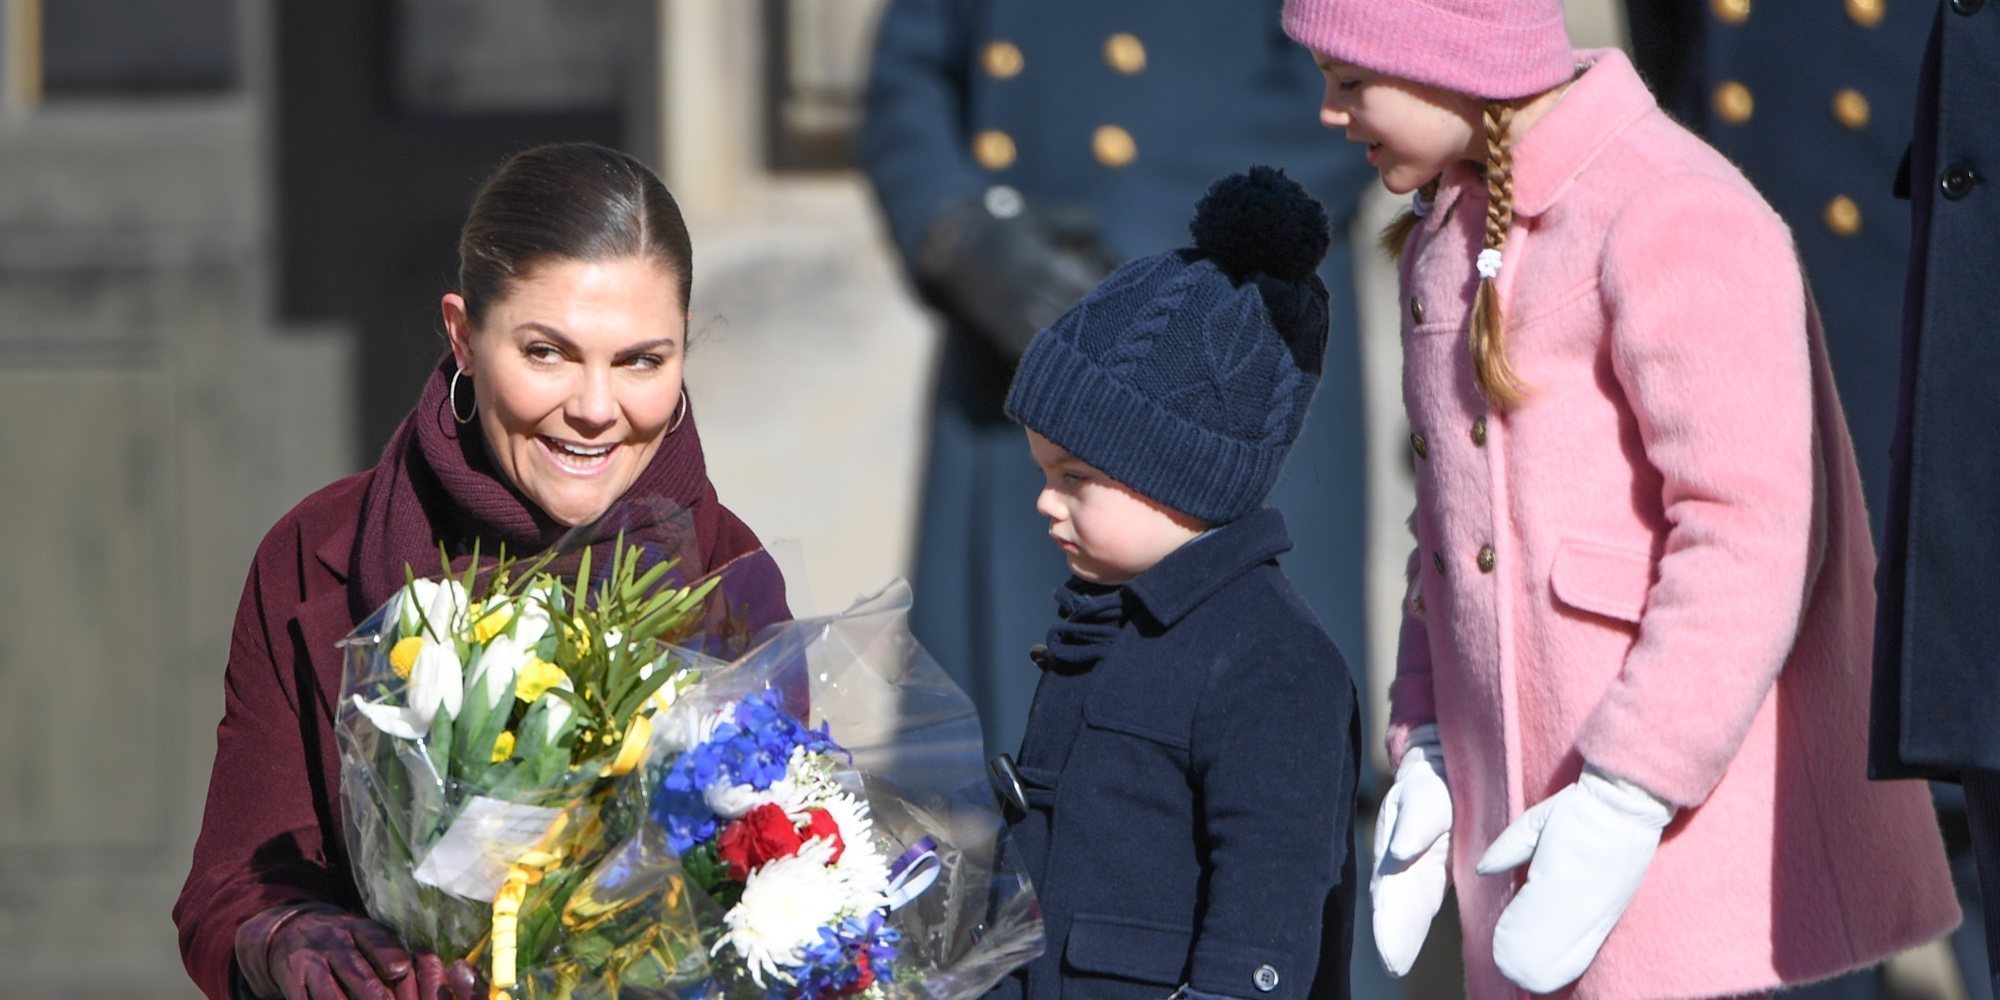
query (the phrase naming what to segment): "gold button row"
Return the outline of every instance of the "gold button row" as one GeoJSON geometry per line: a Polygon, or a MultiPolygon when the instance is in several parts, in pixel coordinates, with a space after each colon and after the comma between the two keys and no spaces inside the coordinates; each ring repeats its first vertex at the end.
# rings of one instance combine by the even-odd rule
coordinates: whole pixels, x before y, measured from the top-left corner
{"type": "MultiPolygon", "coordinates": [[[[1754,99],[1748,88],[1738,81],[1727,81],[1717,87],[1713,97],[1713,106],[1719,118],[1729,125],[1741,125],[1749,121],[1754,112],[1754,99]]],[[[1866,127],[1872,113],[1866,95],[1852,88],[1844,88],[1836,93],[1831,103],[1832,116],[1845,127],[1858,131],[1866,127]]],[[[1840,195],[1832,199],[1823,211],[1823,221],[1830,232],[1843,237],[1851,237],[1861,231],[1862,219],[1858,205],[1848,196],[1840,195]]],[[[1719,18],[1729,22],[1723,8],[1747,15],[1750,0],[1714,0],[1713,5],[1719,18]]],[[[1882,16],[1881,0],[1849,0],[1850,13],[1858,9],[1872,11],[1873,21],[1860,22],[1870,26],[1882,16]]]]}
{"type": "MultiPolygon", "coordinates": [[[[1846,0],[1845,7],[1846,13],[1854,23],[1865,28],[1875,28],[1885,17],[1885,0],[1846,0]]],[[[1727,25],[1739,25],[1745,22],[1751,14],[1752,0],[1710,0],[1711,11],[1718,20],[1727,25]]]]}
{"type": "MultiPolygon", "coordinates": [[[[1750,120],[1755,110],[1755,101],[1749,89],[1741,82],[1730,80],[1718,85],[1712,97],[1712,103],[1717,116],[1729,125],[1742,125],[1750,120]]],[[[1853,88],[1844,88],[1835,94],[1830,105],[1832,114],[1836,121],[1849,129],[1858,131],[1866,127],[1870,120],[1871,108],[1866,96],[1853,88]]]]}
{"type": "MultiPolygon", "coordinates": [[[[1148,62],[1147,50],[1141,40],[1129,33],[1121,32],[1108,36],[1103,47],[1103,57],[1107,65],[1115,71],[1125,75],[1136,75],[1144,71],[1148,62]]],[[[1009,80],[1019,76],[1025,67],[1025,56],[1020,47],[1011,41],[1003,39],[989,42],[981,52],[982,67],[990,77],[1000,80],[1009,80]]]]}
{"type": "MultiPolygon", "coordinates": [[[[1136,141],[1128,131],[1116,125],[1105,125],[1095,129],[1092,138],[1092,153],[1101,165],[1114,169],[1125,167],[1137,158],[1136,141]]],[[[995,172],[1007,169],[1017,160],[1018,152],[1015,142],[1006,132],[998,129],[986,129],[974,136],[971,149],[974,160],[984,169],[995,172]]]]}

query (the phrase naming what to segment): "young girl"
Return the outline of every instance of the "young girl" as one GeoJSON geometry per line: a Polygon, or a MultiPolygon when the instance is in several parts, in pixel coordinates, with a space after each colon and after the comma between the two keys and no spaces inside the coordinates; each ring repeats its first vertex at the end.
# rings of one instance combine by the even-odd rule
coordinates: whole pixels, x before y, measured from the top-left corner
{"type": "Polygon", "coordinates": [[[1592,998],[1740,996],[1834,975],[1944,933],[1958,920],[1938,832],[1921,784],[1869,784],[1865,764],[1873,558],[1853,460],[1812,307],[1786,227],[1731,164],[1662,114],[1622,54],[1569,49],[1559,0],[1287,0],[1284,28],[1313,52],[1328,81],[1320,119],[1364,144],[1386,187],[1415,201],[1384,239],[1401,257],[1405,391],[1418,482],[1417,543],[1392,706],[1390,749],[1399,771],[1379,816],[1374,877],[1376,941],[1392,974],[1408,971],[1450,879],[1457,889],[1471,998],[1559,991],[1592,998]]]}

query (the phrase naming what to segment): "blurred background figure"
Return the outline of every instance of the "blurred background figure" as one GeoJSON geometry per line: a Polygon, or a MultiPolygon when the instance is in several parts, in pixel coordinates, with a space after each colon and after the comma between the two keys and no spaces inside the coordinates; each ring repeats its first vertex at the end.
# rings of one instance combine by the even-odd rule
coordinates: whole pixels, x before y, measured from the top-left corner
{"type": "Polygon", "coordinates": [[[2000,362],[1993,331],[2000,303],[1992,277],[2000,252],[2000,202],[1994,201],[1991,170],[2000,156],[2000,123],[1989,107],[2000,82],[2000,8],[1975,0],[1928,3],[1933,19],[1918,82],[1915,133],[1898,185],[1912,198],[1912,242],[1903,314],[1901,380],[1880,574],[1871,765],[1879,777],[1920,776],[1960,782],[1971,844],[1960,852],[1976,871],[1986,906],[1967,905],[1968,929],[1961,936],[1961,964],[1972,993],[1999,992],[1996,906],[2000,900],[2000,745],[1994,742],[1995,668],[2000,662],[2000,631],[1993,626],[1991,553],[2000,523],[1993,500],[2000,471],[1987,431],[1996,415],[1995,396],[1985,380],[2000,362]],[[1984,919],[1985,965],[1978,962],[1976,919],[1984,919]]]}
{"type": "MultiPolygon", "coordinates": [[[[1896,191],[1898,170],[1911,140],[1919,65],[1937,4],[1924,0],[1860,0],[1807,4],[1762,0],[1625,0],[1635,63],[1667,110],[1734,160],[1791,226],[1822,315],[1830,358],[1852,438],[1879,552],[1890,479],[1890,442],[1895,427],[1904,280],[1910,247],[1909,202],[1896,191]]],[[[1936,796],[1966,920],[1953,937],[1953,949],[1970,997],[1986,999],[1983,933],[1962,797],[1955,786],[1940,786],[1936,796]]],[[[1880,974],[1864,974],[1786,995],[1829,998],[1885,996],[1880,974]]]]}
{"type": "Polygon", "coordinates": [[[1277,0],[1247,5],[1191,0],[889,0],[877,34],[858,152],[917,291],[940,315],[943,333],[927,451],[913,581],[915,634],[980,704],[990,752],[1016,749],[1039,674],[1026,655],[1047,629],[1054,590],[1068,574],[1033,500],[1043,481],[1025,451],[1025,436],[1000,409],[1016,363],[1029,340],[1117,264],[1136,256],[1191,244],[1184,222],[1210,182],[1258,163],[1281,167],[1327,206],[1336,241],[1320,272],[1332,296],[1333,318],[1324,378],[1272,504],[1284,510],[1296,546],[1285,559],[1286,570],[1356,669],[1367,663],[1362,588],[1366,530],[1361,393],[1354,312],[1353,251],[1346,238],[1357,197],[1374,175],[1355,149],[1333,140],[1312,118],[1323,86],[1308,58],[1279,29],[1277,0]]]}

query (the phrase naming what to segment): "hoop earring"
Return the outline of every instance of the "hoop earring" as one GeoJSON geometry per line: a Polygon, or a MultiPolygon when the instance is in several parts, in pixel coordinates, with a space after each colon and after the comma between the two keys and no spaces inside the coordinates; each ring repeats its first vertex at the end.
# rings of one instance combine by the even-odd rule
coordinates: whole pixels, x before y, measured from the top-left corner
{"type": "Polygon", "coordinates": [[[462,426],[471,423],[477,416],[477,405],[476,390],[470,410],[461,416],[457,401],[457,391],[461,378],[465,373],[463,368],[458,368],[453,374],[448,393],[448,403],[455,421],[462,426]]]}
{"type": "Polygon", "coordinates": [[[683,383],[680,393],[680,403],[675,417],[665,434],[670,437],[679,427],[685,419],[689,406],[687,391],[683,383]]]}

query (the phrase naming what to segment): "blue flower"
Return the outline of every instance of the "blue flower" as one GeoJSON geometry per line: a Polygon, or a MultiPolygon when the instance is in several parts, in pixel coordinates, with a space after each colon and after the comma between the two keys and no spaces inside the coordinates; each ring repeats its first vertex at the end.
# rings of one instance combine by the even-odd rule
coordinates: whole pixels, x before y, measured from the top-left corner
{"type": "Polygon", "coordinates": [[[744,784],[762,792],[784,778],[794,750],[802,747],[809,752],[845,753],[831,738],[825,723],[816,729],[807,727],[783,709],[781,693],[768,689],[741,700],[707,740],[681,754],[667,769],[651,809],[652,818],[667,834],[670,848],[678,855],[714,836],[721,823],[704,799],[704,790],[719,784],[744,784]]]}
{"type": "Polygon", "coordinates": [[[806,949],[805,961],[786,970],[798,985],[782,992],[787,996],[817,999],[852,994],[874,983],[892,983],[899,933],[886,925],[882,912],[873,912],[865,920],[849,918],[837,928],[820,928],[820,941],[806,949]],[[864,954],[867,958],[865,966],[860,959],[864,954]]]}

